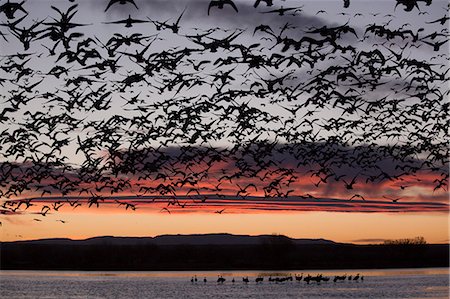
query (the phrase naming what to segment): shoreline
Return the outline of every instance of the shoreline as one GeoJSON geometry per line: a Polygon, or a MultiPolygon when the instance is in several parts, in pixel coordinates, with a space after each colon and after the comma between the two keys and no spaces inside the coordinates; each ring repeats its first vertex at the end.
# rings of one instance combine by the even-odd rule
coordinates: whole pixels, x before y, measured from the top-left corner
{"type": "MultiPolygon", "coordinates": [[[[192,269],[174,270],[170,269],[160,270],[157,269],[153,270],[112,270],[90,269],[85,270],[71,269],[4,269],[0,268],[1,272],[69,272],[81,272],[92,273],[96,272],[103,273],[118,273],[127,272],[150,273],[191,273],[195,272],[208,273],[230,273],[234,272],[245,273],[254,273],[258,272],[265,273],[277,273],[282,274],[299,272],[303,271],[304,272],[325,271],[333,273],[336,272],[341,272],[346,270],[355,271],[398,271],[423,271],[429,269],[438,270],[442,270],[450,273],[450,267],[444,266],[440,266],[432,267],[424,266],[422,267],[412,267],[380,268],[330,268],[292,269],[217,269],[192,269]]],[[[0,271],[0,275],[2,275],[0,271]]]]}

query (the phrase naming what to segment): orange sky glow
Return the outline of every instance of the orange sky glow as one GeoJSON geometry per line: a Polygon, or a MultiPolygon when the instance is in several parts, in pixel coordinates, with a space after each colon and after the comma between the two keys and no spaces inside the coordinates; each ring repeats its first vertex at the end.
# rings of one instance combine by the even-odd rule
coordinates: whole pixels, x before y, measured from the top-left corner
{"type": "MultiPolygon", "coordinates": [[[[282,234],[297,238],[324,238],[339,242],[368,243],[379,243],[386,239],[411,238],[422,235],[430,243],[445,243],[449,241],[448,202],[448,192],[444,189],[433,190],[433,182],[437,177],[426,173],[405,176],[395,181],[371,182],[357,181],[352,190],[346,189],[341,182],[331,181],[326,184],[315,184],[315,177],[307,174],[293,178],[288,184],[281,182],[276,188],[284,193],[280,196],[268,196],[269,190],[259,178],[234,179],[232,184],[226,179],[219,182],[208,180],[196,185],[185,184],[163,196],[157,188],[161,181],[131,181],[130,187],[115,193],[88,185],[80,187],[92,191],[63,195],[38,193],[30,191],[19,198],[3,201],[1,220],[1,240],[6,241],[61,237],[79,239],[105,235],[122,236],[154,236],[164,234],[229,233],[240,234],[282,234]],[[95,203],[88,203],[93,195],[98,197],[99,208],[95,203]],[[31,199],[31,204],[27,209],[26,201],[31,199]]],[[[177,186],[176,180],[181,178],[172,178],[175,182],[165,184],[177,186]]],[[[270,181],[277,179],[271,176],[270,181]]]]}
{"type": "MultiPolygon", "coordinates": [[[[430,243],[448,243],[449,221],[448,212],[383,212],[382,208],[377,212],[341,212],[331,209],[327,213],[320,205],[310,205],[309,210],[301,205],[299,210],[294,210],[295,203],[280,202],[275,205],[268,203],[267,209],[260,202],[242,201],[238,204],[211,200],[202,205],[187,202],[185,207],[175,206],[168,207],[166,201],[160,200],[150,203],[135,204],[136,210],[125,209],[125,205],[120,205],[116,202],[107,200],[98,207],[88,208],[85,203],[75,209],[66,203],[56,211],[50,210],[44,218],[38,211],[45,205],[53,206],[48,202],[36,202],[29,212],[1,216],[2,226],[2,241],[24,240],[46,238],[65,238],[80,239],[104,235],[123,236],[154,236],[164,234],[227,233],[252,235],[276,233],[298,238],[324,238],[339,242],[366,243],[379,243],[386,239],[411,238],[422,235],[430,243]],[[221,214],[215,212],[223,210],[221,214]]],[[[364,206],[366,202],[354,201],[355,206],[364,206]]]]}

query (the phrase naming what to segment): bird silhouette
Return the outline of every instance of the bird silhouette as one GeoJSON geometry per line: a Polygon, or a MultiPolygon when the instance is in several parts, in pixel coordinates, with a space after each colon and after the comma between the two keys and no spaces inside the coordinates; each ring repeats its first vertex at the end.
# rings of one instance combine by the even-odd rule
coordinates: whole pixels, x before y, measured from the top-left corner
{"type": "Polygon", "coordinates": [[[167,208],[165,207],[161,209],[161,213],[163,211],[165,211],[170,214],[171,214],[171,211],[167,208]]]}
{"type": "Polygon", "coordinates": [[[133,5],[138,9],[138,7],[134,1],[135,0],[110,0],[105,10],[105,12],[112,6],[116,4],[119,4],[124,5],[128,3],[132,4],[133,5]]]}
{"type": "Polygon", "coordinates": [[[393,198],[385,196],[382,197],[389,199],[390,201],[391,199],[393,203],[399,202],[397,201],[403,198],[400,197],[398,198],[393,198]]]}
{"type": "Polygon", "coordinates": [[[17,11],[21,11],[26,14],[28,14],[28,13],[23,7],[23,3],[24,5],[25,1],[17,2],[10,2],[10,0],[8,0],[8,1],[0,6],[0,13],[4,13],[8,19],[13,19],[15,18],[15,14],[17,11]]]}
{"type": "Polygon", "coordinates": [[[356,182],[357,176],[358,175],[354,176],[352,180],[349,182],[348,182],[344,180],[343,181],[345,184],[346,189],[353,189],[353,186],[356,182]]]}
{"type": "Polygon", "coordinates": [[[219,276],[217,280],[218,284],[223,284],[226,280],[223,276],[219,276]]]}
{"type": "Polygon", "coordinates": [[[286,12],[287,12],[293,11],[295,15],[295,12],[297,12],[301,11],[302,7],[293,7],[285,8],[282,6],[278,9],[276,9],[268,11],[260,12],[265,14],[270,13],[276,13],[280,16],[284,16],[286,12]]]}
{"type": "Polygon", "coordinates": [[[424,23],[429,24],[439,23],[440,25],[444,25],[450,18],[449,16],[445,16],[441,18],[433,21],[427,22],[424,23]]]}
{"type": "Polygon", "coordinates": [[[219,9],[223,9],[225,5],[229,5],[230,6],[237,12],[238,12],[238,9],[234,2],[231,0],[211,0],[208,6],[208,16],[210,13],[211,8],[216,7],[219,9]]]}
{"type": "Polygon", "coordinates": [[[261,2],[263,2],[267,5],[265,6],[273,6],[273,0],[256,0],[254,4],[254,8],[258,7],[261,2]]]}
{"type": "Polygon", "coordinates": [[[137,19],[133,19],[130,14],[127,19],[124,19],[116,21],[106,22],[102,22],[105,24],[124,24],[126,28],[130,28],[133,27],[133,24],[138,24],[147,23],[151,21],[137,19]]]}

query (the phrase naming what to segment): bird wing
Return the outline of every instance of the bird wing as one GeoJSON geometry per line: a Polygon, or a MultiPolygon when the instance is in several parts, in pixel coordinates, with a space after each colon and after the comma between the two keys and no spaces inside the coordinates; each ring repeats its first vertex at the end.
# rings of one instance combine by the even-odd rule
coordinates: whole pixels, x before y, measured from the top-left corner
{"type": "Polygon", "coordinates": [[[229,0],[225,0],[224,3],[229,4],[237,13],[238,11],[238,9],[233,1],[229,0]]]}
{"type": "Polygon", "coordinates": [[[105,10],[105,12],[114,4],[118,1],[116,0],[111,0],[108,4],[105,10]]]}
{"type": "Polygon", "coordinates": [[[147,23],[150,21],[135,19],[131,19],[131,22],[134,23],[147,23]]]}
{"type": "Polygon", "coordinates": [[[180,21],[186,9],[187,8],[185,8],[175,23],[176,24],[178,24],[180,21]]]}
{"type": "Polygon", "coordinates": [[[133,1],[135,0],[129,0],[127,1],[132,4],[137,8],[135,9],[139,9],[135,2],[133,1]]]}
{"type": "Polygon", "coordinates": [[[208,14],[209,16],[210,12],[211,7],[218,6],[218,3],[216,1],[212,1],[209,3],[208,10],[208,14]]]}
{"type": "Polygon", "coordinates": [[[119,20],[119,21],[103,22],[101,23],[106,24],[126,24],[127,22],[127,20],[119,20]]]}

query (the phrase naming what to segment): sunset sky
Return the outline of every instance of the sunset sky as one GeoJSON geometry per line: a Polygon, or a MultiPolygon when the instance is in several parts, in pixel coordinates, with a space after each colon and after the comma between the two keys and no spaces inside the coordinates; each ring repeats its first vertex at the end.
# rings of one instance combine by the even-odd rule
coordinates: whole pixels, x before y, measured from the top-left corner
{"type": "Polygon", "coordinates": [[[281,234],[297,238],[323,238],[339,242],[380,243],[388,239],[423,237],[430,243],[449,243],[448,140],[445,127],[448,122],[448,41],[436,46],[439,40],[448,39],[448,19],[443,26],[439,21],[447,12],[447,1],[435,1],[430,5],[421,2],[410,11],[390,0],[378,1],[352,0],[350,8],[343,8],[343,1],[274,1],[273,7],[253,7],[253,2],[235,0],[239,13],[230,6],[208,8],[209,1],[193,0],[184,1],[135,0],[139,9],[130,4],[116,4],[105,10],[108,1],[61,1],[43,0],[24,2],[28,14],[18,10],[12,19],[1,13],[0,61],[3,66],[0,72],[0,201],[1,241],[59,238],[79,239],[105,235],[120,236],[153,236],[166,234],[230,233],[237,234],[281,234]],[[69,10],[73,14],[72,27],[62,34],[68,41],[53,41],[50,26],[69,10]],[[37,31],[29,46],[21,39],[16,26],[37,31]],[[130,27],[110,23],[130,17],[142,21],[130,27]],[[369,29],[376,25],[391,29],[392,36],[369,29]],[[282,7],[295,11],[283,16],[269,11],[282,7]],[[334,28],[334,32],[313,32],[319,29],[334,28]],[[170,27],[178,18],[178,33],[170,27]]]}

